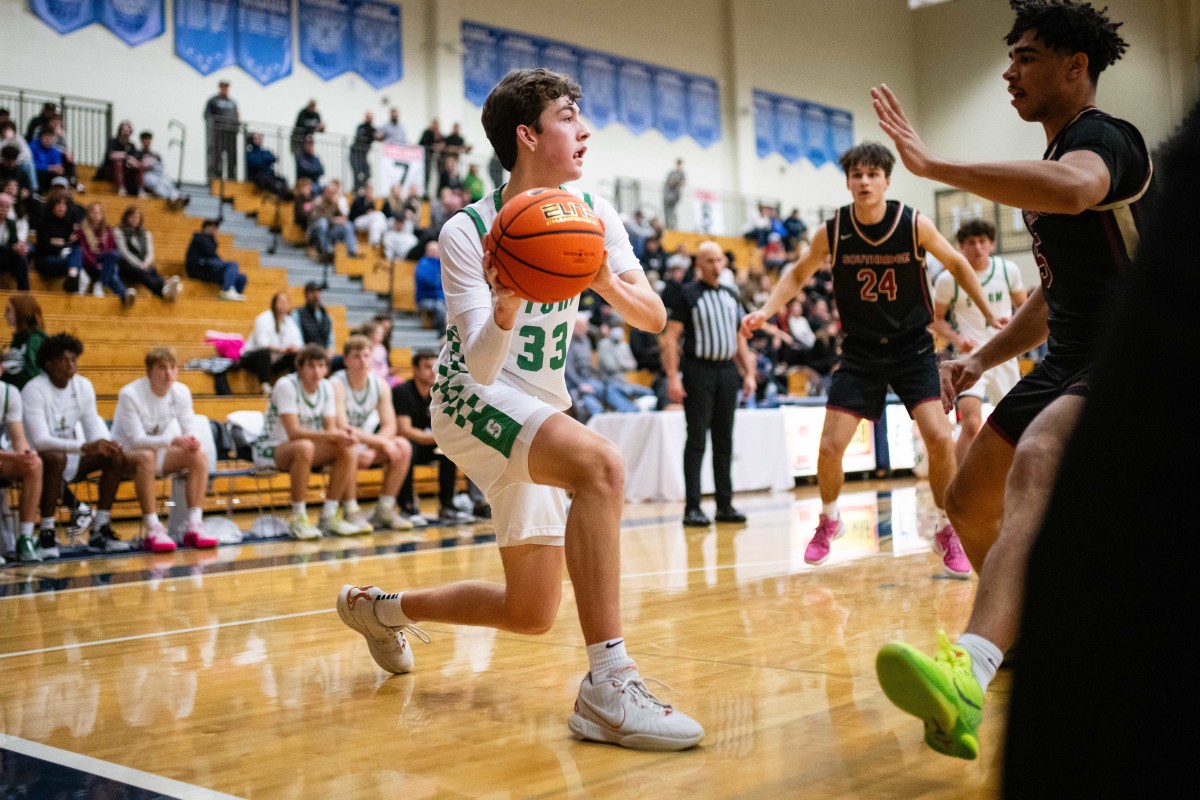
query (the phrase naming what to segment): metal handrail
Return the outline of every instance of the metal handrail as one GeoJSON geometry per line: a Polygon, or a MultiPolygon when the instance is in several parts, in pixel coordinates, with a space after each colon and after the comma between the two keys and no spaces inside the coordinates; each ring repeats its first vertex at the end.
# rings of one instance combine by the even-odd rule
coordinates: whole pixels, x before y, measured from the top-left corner
{"type": "Polygon", "coordinates": [[[177,178],[177,186],[182,184],[183,169],[187,132],[187,128],[183,123],[173,118],[168,121],[168,133],[173,129],[179,129],[179,136],[170,138],[168,142],[168,151],[172,145],[178,145],[179,149],[179,164],[177,178]]]}
{"type": "Polygon", "coordinates": [[[64,118],[64,125],[76,164],[101,165],[105,159],[107,142],[113,131],[113,106],[112,101],[52,92],[0,85],[0,106],[7,107],[19,131],[23,134],[28,121],[40,113],[42,105],[47,102],[55,102],[64,118]]]}

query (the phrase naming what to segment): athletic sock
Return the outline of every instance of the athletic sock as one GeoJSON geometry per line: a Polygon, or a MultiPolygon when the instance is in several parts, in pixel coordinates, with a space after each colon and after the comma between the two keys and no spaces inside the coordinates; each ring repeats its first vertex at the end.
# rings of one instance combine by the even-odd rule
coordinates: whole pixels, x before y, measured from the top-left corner
{"type": "Polygon", "coordinates": [[[955,642],[972,656],[972,671],[982,690],[986,691],[987,687],[996,674],[1004,655],[994,644],[982,637],[974,634],[964,634],[955,642]]]}
{"type": "Polygon", "coordinates": [[[936,520],[934,530],[939,533],[949,522],[948,518],[944,510],[938,507],[936,515],[936,520]]]}
{"type": "Polygon", "coordinates": [[[203,508],[199,507],[192,508],[189,508],[188,512],[189,518],[189,523],[195,525],[200,525],[202,521],[203,508]]]}
{"type": "Polygon", "coordinates": [[[394,497],[387,495],[383,495],[378,498],[377,505],[382,511],[387,511],[395,509],[396,505],[396,500],[394,497]]]}
{"type": "Polygon", "coordinates": [[[593,677],[593,681],[601,680],[616,669],[634,663],[627,655],[623,637],[599,642],[586,647],[589,660],[589,668],[593,677]]]}
{"type": "Polygon", "coordinates": [[[111,510],[97,510],[95,520],[97,527],[101,527],[111,523],[111,510]]]}
{"type": "Polygon", "coordinates": [[[145,527],[151,529],[159,524],[159,519],[156,513],[145,514],[143,518],[145,527]]]}
{"type": "Polygon", "coordinates": [[[347,515],[357,514],[361,511],[359,505],[356,499],[353,499],[348,501],[344,501],[342,504],[343,509],[347,515]]]}
{"type": "MultiPolygon", "coordinates": [[[[32,538],[34,525],[34,522],[27,522],[21,521],[19,529],[19,536],[32,538]]],[[[53,527],[51,526],[50,530],[52,531],[53,527]]]]}
{"type": "Polygon", "coordinates": [[[338,507],[338,501],[334,500],[325,500],[322,507],[321,519],[328,519],[332,517],[336,514],[338,507]]]}
{"type": "Polygon", "coordinates": [[[55,526],[55,519],[52,517],[46,517],[41,519],[40,524],[40,530],[54,530],[55,526]]]}
{"type": "Polygon", "coordinates": [[[374,605],[374,612],[380,623],[390,627],[399,627],[412,624],[412,620],[404,614],[401,600],[403,592],[379,596],[374,605]]]}
{"type": "Polygon", "coordinates": [[[837,502],[836,500],[831,503],[823,503],[822,512],[827,519],[834,520],[838,520],[840,515],[837,502]]]}
{"type": "Polygon", "coordinates": [[[293,515],[307,516],[306,504],[302,501],[292,502],[292,511],[293,515]]]}

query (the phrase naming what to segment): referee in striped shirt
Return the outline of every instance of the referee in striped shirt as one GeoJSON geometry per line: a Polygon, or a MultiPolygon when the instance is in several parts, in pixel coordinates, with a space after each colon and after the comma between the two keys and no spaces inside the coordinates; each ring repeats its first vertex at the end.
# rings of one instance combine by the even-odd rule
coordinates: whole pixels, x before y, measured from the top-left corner
{"type": "Polygon", "coordinates": [[[718,281],[727,264],[726,256],[714,241],[701,243],[695,259],[695,280],[684,285],[672,298],[670,317],[663,341],[663,363],[668,379],[668,399],[673,403],[683,402],[687,429],[684,462],[686,504],[683,523],[688,526],[709,526],[712,521],[701,511],[701,468],[707,437],[711,431],[717,522],[745,523],[746,517],[733,507],[731,471],[734,417],[740,395],[750,397],[756,390],[754,358],[745,340],[738,333],[742,310],[736,294],[718,281]]]}

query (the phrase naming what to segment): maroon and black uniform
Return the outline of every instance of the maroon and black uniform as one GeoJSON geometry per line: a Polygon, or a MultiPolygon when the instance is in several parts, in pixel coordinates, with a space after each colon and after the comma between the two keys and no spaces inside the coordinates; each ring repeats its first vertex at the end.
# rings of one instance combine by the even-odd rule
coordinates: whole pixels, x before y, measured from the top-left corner
{"type": "Polygon", "coordinates": [[[1033,238],[1033,250],[1048,311],[1048,356],[1003,399],[989,418],[989,426],[1014,445],[1032,420],[1052,401],[1063,395],[1087,396],[1105,334],[1112,323],[1134,257],[1143,220],[1141,201],[1150,187],[1153,169],[1146,145],[1135,126],[1093,108],[1084,109],[1054,137],[1042,160],[1058,160],[1067,152],[1086,149],[1102,157],[1110,173],[1110,189],[1100,205],[1075,215],[1023,210],[1024,220],[1033,238]]]}
{"type": "Polygon", "coordinates": [[[898,202],[888,200],[882,222],[864,226],[855,217],[852,205],[843,207],[825,224],[832,261],[834,295],[845,336],[840,368],[834,373],[826,406],[876,421],[882,414],[889,384],[911,414],[916,404],[940,398],[940,387],[932,337],[928,330],[933,314],[924,256],[917,231],[918,211],[898,202]]]}

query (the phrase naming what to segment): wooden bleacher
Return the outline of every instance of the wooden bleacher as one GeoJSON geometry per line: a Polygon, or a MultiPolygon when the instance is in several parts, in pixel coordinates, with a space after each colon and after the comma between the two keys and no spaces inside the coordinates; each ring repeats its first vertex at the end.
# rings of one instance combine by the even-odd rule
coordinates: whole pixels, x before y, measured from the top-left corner
{"type": "MultiPolygon", "coordinates": [[[[87,193],[76,198],[84,206],[100,201],[110,224],[117,224],[124,210],[134,203],[143,211],[146,227],[153,235],[159,273],[184,277],[184,288],[176,302],[167,304],[140,287],[137,303],[127,310],[115,296],[65,294],[59,280],[45,280],[31,269],[31,292],[41,305],[46,329],[50,334],[66,331],[80,338],[85,347],[78,370],[96,386],[98,410],[105,419],[112,419],[120,387],[144,375],[144,352],[152,346],[170,346],[176,351],[180,365],[179,379],[193,392],[196,412],[222,424],[232,410],[264,410],[266,402],[253,375],[239,370],[227,373],[233,395],[216,396],[212,376],[202,371],[182,369],[189,359],[215,356],[214,348],[203,341],[209,329],[249,335],[256,315],[269,307],[271,296],[286,289],[295,307],[303,303],[303,288],[287,286],[287,270],[260,266],[258,251],[234,249],[231,234],[218,234],[219,251],[224,258],[237,261],[248,278],[245,303],[218,300],[219,286],[186,278],[184,259],[192,234],[200,229],[201,220],[170,209],[162,199],[119,197],[111,184],[95,180],[91,170],[81,167],[80,178],[90,186],[87,193]]],[[[132,483],[123,483],[113,512],[116,518],[138,518],[132,483]]],[[[235,479],[233,495],[242,508],[254,508],[258,488],[252,478],[235,479]]],[[[370,499],[378,495],[383,471],[370,469],[359,474],[359,498],[370,499]]],[[[436,467],[417,467],[413,480],[418,494],[437,494],[436,467]]],[[[288,478],[278,475],[263,496],[273,504],[287,503],[288,478]]],[[[349,333],[344,306],[331,306],[335,340],[343,342],[349,333]]],[[[229,494],[227,485],[216,485],[206,501],[207,511],[224,510],[229,494]]],[[[308,501],[322,501],[325,478],[315,474],[309,482],[308,501]]],[[[393,361],[406,373],[412,355],[405,347],[393,351],[393,361]]],[[[0,289],[0,303],[6,302],[10,288],[0,289]]]]}

